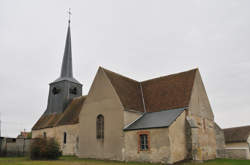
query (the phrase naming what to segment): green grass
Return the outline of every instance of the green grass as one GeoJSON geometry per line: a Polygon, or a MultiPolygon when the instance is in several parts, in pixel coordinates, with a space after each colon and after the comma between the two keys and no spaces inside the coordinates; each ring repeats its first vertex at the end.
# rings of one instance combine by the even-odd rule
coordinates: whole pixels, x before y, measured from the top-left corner
{"type": "MultiPolygon", "coordinates": [[[[14,157],[0,158],[0,165],[158,165],[156,164],[146,163],[130,162],[128,163],[124,162],[112,161],[108,161],[89,159],[81,159],[71,156],[63,156],[65,157],[61,157],[59,160],[51,161],[33,161],[28,159],[30,158],[22,157],[14,157]]],[[[207,161],[201,164],[204,165],[250,165],[250,160],[239,160],[221,159],[217,159],[215,160],[207,161]]],[[[198,165],[195,163],[182,163],[178,165],[198,165]]]]}

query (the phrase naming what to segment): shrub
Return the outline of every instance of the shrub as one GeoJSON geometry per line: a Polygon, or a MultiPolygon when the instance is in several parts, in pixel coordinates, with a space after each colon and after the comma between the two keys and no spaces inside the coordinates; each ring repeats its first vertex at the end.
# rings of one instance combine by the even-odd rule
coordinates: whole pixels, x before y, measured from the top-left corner
{"type": "Polygon", "coordinates": [[[60,150],[60,146],[58,142],[53,138],[45,138],[39,137],[34,139],[31,145],[30,152],[30,158],[33,160],[54,160],[59,158],[62,154],[62,153],[60,150]]]}

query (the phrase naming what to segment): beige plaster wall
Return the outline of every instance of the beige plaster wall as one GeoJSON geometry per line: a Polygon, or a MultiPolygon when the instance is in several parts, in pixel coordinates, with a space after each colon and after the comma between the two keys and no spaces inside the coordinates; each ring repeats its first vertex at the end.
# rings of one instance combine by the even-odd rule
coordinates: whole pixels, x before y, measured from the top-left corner
{"type": "Polygon", "coordinates": [[[129,111],[125,110],[124,113],[124,127],[128,126],[130,124],[140,117],[141,117],[143,113],[133,111],[129,111]]]}
{"type": "Polygon", "coordinates": [[[189,107],[188,116],[194,120],[198,125],[198,128],[193,128],[191,129],[192,149],[192,155],[194,160],[202,160],[215,159],[216,157],[216,140],[214,126],[214,117],[208,98],[207,94],[200,75],[199,71],[197,71],[196,74],[194,84],[192,91],[189,107]]]}
{"type": "Polygon", "coordinates": [[[109,80],[101,68],[99,69],[84,104],[80,114],[80,150],[79,157],[84,158],[110,159],[115,160],[123,160],[122,148],[124,148],[124,136],[123,132],[124,122],[124,109],[116,93],[109,80]],[[104,140],[96,139],[96,119],[99,114],[102,114],[104,117],[104,140]]]}
{"type": "Polygon", "coordinates": [[[44,129],[36,130],[32,130],[32,138],[35,138],[41,136],[43,137],[43,133],[46,132],[46,136],[49,137],[55,137],[55,128],[46,128],[44,129]]]}
{"type": "Polygon", "coordinates": [[[235,143],[226,143],[226,149],[233,149],[231,148],[238,149],[249,149],[249,146],[247,142],[237,142],[235,143]]]}
{"type": "Polygon", "coordinates": [[[147,131],[149,132],[150,150],[151,151],[138,151],[138,134],[142,131],[138,130],[130,131],[125,131],[125,141],[124,156],[126,161],[134,161],[151,162],[172,163],[170,149],[169,131],[168,128],[159,128],[157,129],[151,129],[141,130],[143,131],[147,131]]]}
{"type": "Polygon", "coordinates": [[[78,154],[79,146],[79,124],[75,124],[73,125],[65,125],[52,128],[43,129],[39,130],[33,130],[32,133],[32,138],[40,136],[43,136],[43,133],[46,132],[46,135],[49,139],[49,137],[53,137],[59,142],[61,150],[62,150],[64,156],[65,155],[76,155],[78,154]],[[64,132],[66,132],[67,136],[66,140],[66,144],[63,143],[64,132]]]}
{"type": "Polygon", "coordinates": [[[214,116],[210,105],[208,97],[206,92],[205,87],[202,81],[200,74],[198,70],[196,73],[193,87],[190,101],[189,106],[189,114],[191,115],[198,116],[202,118],[206,118],[210,120],[214,120],[214,116]]]}
{"type": "Polygon", "coordinates": [[[187,150],[186,130],[185,112],[183,112],[169,128],[169,135],[171,150],[171,162],[175,162],[183,160],[187,158],[188,151],[187,150]]]}

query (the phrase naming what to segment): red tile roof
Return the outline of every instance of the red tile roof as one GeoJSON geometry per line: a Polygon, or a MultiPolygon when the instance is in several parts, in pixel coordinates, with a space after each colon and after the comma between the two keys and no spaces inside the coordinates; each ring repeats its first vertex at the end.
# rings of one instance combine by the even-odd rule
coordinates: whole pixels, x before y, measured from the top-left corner
{"type": "Polygon", "coordinates": [[[123,105],[125,108],[126,109],[135,110],[139,111],[144,112],[144,111],[141,92],[140,83],[136,81],[126,77],[113,72],[106,69],[102,68],[105,73],[110,80],[123,105]]]}
{"type": "Polygon", "coordinates": [[[188,107],[192,91],[195,75],[197,69],[194,69],[189,71],[170,75],[149,80],[141,82],[142,86],[145,103],[147,113],[148,112],[157,112],[157,111],[173,109],[178,108],[188,107]]]}
{"type": "Polygon", "coordinates": [[[176,108],[180,108],[187,107],[190,99],[196,72],[199,69],[195,69],[188,71],[184,72],[170,75],[149,80],[141,82],[136,81],[103,68],[102,68],[110,80],[118,95],[125,109],[130,109],[139,111],[144,112],[143,101],[142,101],[144,97],[146,112],[155,112],[163,110],[167,110],[176,108]]]}

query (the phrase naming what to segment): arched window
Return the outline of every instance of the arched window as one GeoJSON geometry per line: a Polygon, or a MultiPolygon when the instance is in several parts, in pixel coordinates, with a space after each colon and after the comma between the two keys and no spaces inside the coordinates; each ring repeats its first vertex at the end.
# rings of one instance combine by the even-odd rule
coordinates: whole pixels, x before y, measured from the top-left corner
{"type": "Polygon", "coordinates": [[[98,115],[96,121],[96,138],[99,139],[104,139],[104,119],[103,115],[98,115]]]}
{"type": "Polygon", "coordinates": [[[67,136],[66,132],[64,132],[64,136],[63,141],[65,145],[67,141],[67,136]]]}

